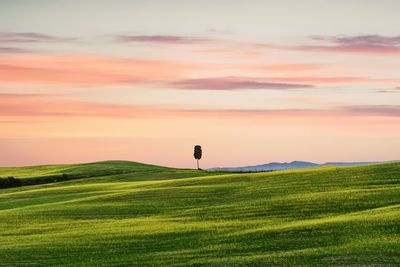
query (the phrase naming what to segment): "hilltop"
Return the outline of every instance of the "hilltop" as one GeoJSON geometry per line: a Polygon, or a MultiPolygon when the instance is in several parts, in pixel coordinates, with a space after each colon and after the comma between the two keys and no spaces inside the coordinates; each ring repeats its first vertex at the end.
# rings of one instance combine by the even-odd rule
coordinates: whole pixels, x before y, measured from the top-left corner
{"type": "Polygon", "coordinates": [[[259,266],[282,265],[396,266],[400,264],[400,232],[400,163],[392,163],[353,167],[328,167],[256,173],[225,173],[176,169],[130,162],[111,161],[106,162],[72,165],[59,165],[17,168],[0,168],[0,177],[13,176],[22,179],[66,174],[83,176],[72,180],[6,189],[0,189],[0,266],[113,266],[259,266]]]}

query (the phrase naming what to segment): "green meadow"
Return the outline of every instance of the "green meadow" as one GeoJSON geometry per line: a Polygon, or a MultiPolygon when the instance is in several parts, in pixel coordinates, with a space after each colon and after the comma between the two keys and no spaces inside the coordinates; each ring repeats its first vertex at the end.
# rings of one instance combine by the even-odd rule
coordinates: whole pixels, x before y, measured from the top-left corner
{"type": "Polygon", "coordinates": [[[61,175],[76,175],[83,178],[46,184],[0,189],[0,266],[271,266],[400,266],[400,163],[377,164],[359,167],[330,167],[284,171],[253,173],[224,173],[176,169],[123,161],[108,161],[99,163],[12,168],[0,168],[0,177],[12,176],[20,179],[61,175]]]}

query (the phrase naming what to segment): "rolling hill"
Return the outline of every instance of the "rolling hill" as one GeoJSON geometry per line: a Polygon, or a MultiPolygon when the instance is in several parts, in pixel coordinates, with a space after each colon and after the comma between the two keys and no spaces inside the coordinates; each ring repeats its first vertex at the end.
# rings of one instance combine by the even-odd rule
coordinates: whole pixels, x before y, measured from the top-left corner
{"type": "Polygon", "coordinates": [[[298,266],[320,265],[337,266],[399,266],[400,259],[400,163],[392,163],[353,167],[326,167],[258,173],[229,173],[175,169],[130,162],[111,161],[76,165],[61,165],[15,168],[0,168],[0,177],[12,176],[21,179],[67,174],[76,178],[68,181],[4,189],[0,189],[0,266],[219,266],[267,266],[271,265],[298,266]]]}

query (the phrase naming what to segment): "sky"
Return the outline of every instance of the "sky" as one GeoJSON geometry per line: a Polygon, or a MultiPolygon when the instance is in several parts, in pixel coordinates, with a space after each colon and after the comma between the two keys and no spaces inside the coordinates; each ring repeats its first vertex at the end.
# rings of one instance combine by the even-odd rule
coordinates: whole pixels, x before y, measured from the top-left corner
{"type": "Polygon", "coordinates": [[[197,166],[193,156],[193,145],[200,144],[203,149],[202,167],[242,166],[277,161],[285,162],[300,160],[319,162],[336,161],[383,161],[400,159],[400,15],[400,0],[340,0],[336,1],[306,0],[291,1],[185,0],[110,1],[0,0],[0,166],[15,166],[44,164],[89,162],[101,160],[129,160],[176,167],[192,168],[197,166]]]}

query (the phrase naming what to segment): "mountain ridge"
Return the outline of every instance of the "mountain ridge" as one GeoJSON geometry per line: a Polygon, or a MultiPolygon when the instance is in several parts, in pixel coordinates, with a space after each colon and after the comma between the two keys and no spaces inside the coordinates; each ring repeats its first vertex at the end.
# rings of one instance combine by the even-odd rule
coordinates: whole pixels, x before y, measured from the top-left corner
{"type": "Polygon", "coordinates": [[[336,166],[340,167],[345,166],[357,166],[373,164],[382,163],[397,162],[395,161],[380,161],[382,162],[377,161],[357,162],[333,162],[317,163],[305,161],[296,161],[289,162],[272,162],[264,164],[255,165],[238,167],[217,167],[206,169],[212,171],[235,171],[250,172],[267,171],[284,170],[293,169],[308,168],[330,166],[336,166]]]}

